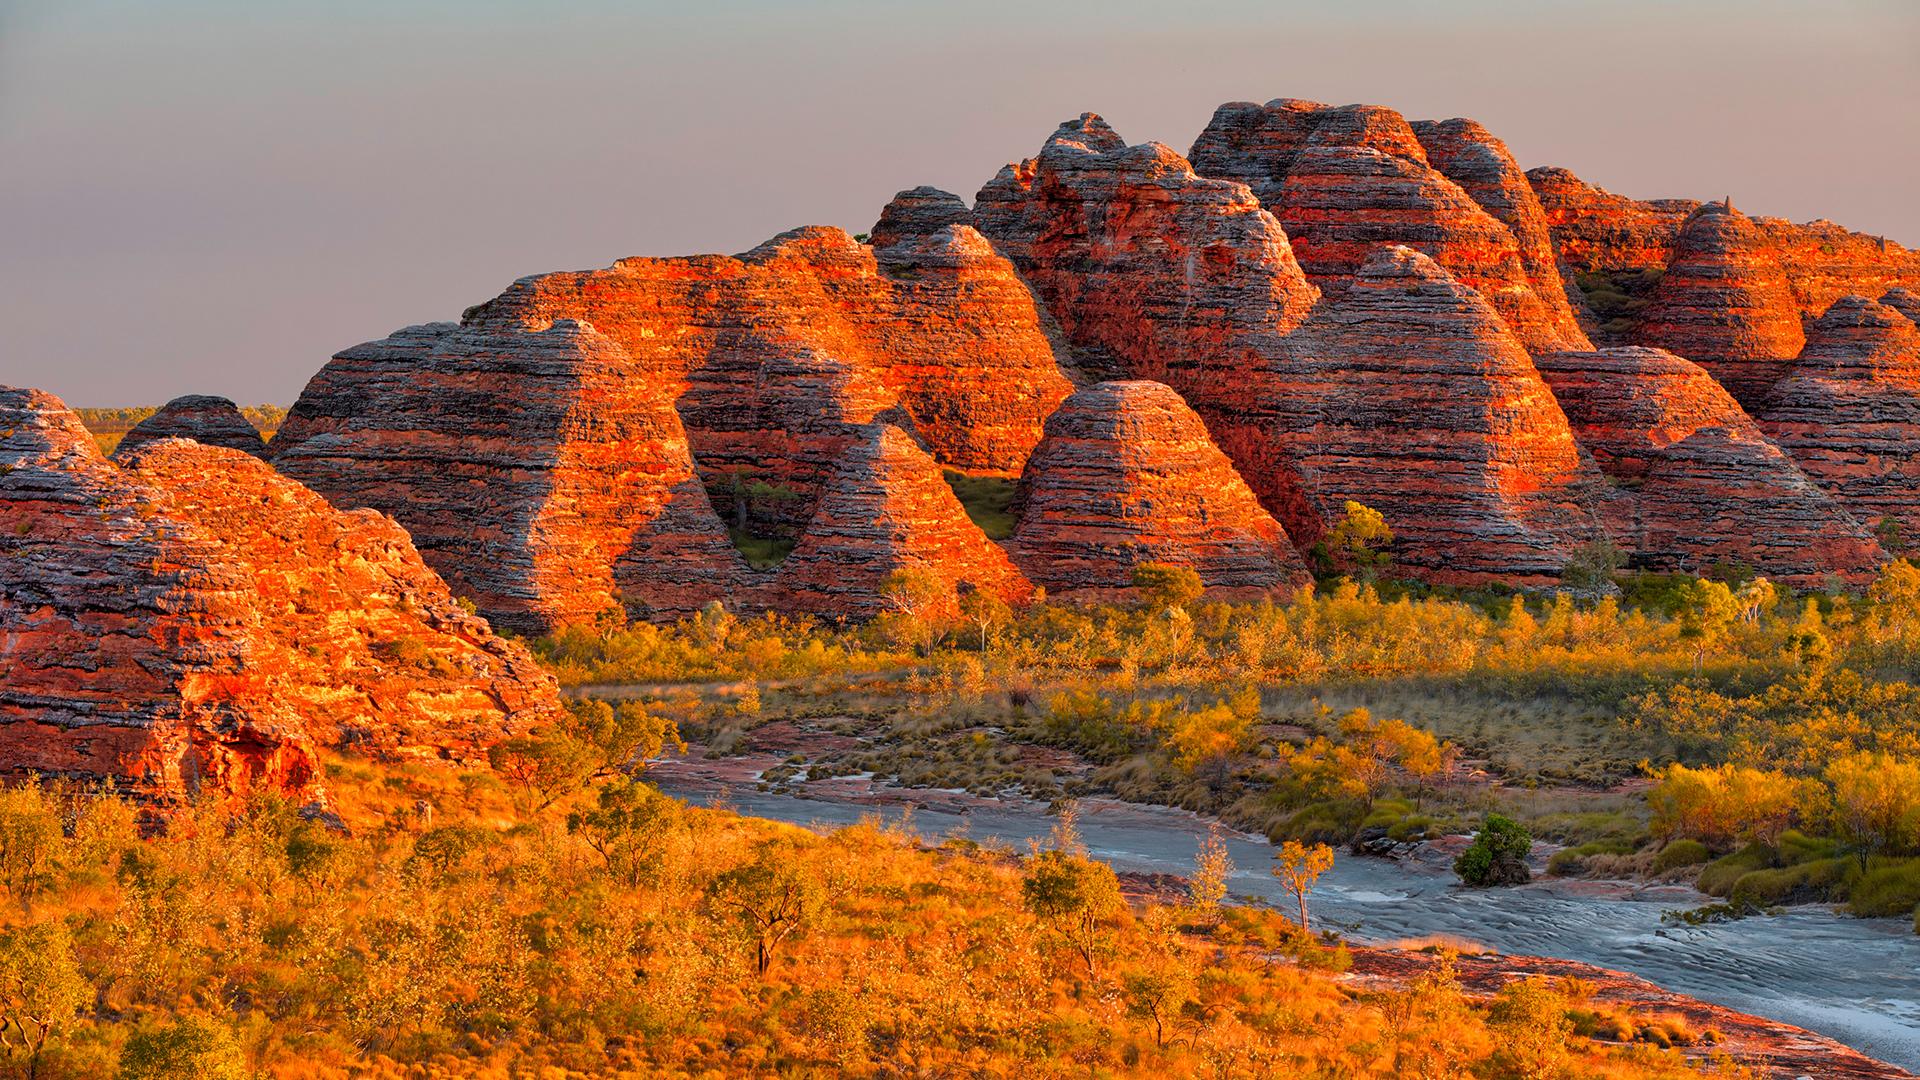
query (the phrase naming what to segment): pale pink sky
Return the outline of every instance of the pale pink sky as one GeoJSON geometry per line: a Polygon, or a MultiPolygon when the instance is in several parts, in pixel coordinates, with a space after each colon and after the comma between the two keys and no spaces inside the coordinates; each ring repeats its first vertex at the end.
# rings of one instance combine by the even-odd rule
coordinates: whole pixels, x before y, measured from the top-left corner
{"type": "Polygon", "coordinates": [[[622,256],[743,250],[788,227],[818,222],[864,231],[894,190],[929,182],[970,197],[1005,162],[1033,153],[1058,121],[1091,108],[1132,141],[1161,140],[1183,152],[1219,102],[1288,96],[1389,105],[1417,118],[1475,117],[1506,140],[1524,166],[1559,164],[1615,191],[1638,196],[1732,197],[1743,210],[1804,220],[1819,216],[1920,246],[1920,4],[1909,0],[1608,2],[1375,0],[1329,3],[970,0],[966,4],[712,0],[686,3],[328,2],[0,0],[0,383],[41,386],[77,405],[151,404],[190,391],[287,404],[333,351],[410,323],[451,318],[529,272],[602,266],[622,256]]]}

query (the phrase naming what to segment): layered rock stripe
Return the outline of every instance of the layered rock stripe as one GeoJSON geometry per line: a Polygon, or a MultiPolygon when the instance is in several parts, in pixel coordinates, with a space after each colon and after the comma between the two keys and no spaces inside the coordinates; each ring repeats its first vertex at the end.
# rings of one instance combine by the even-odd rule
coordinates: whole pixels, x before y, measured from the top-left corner
{"type": "Polygon", "coordinates": [[[1169,384],[1203,416],[1215,442],[1228,453],[1261,500],[1291,530],[1316,535],[1318,520],[1275,429],[1274,405],[1296,396],[1283,364],[1285,336],[1302,324],[1320,296],[1297,263],[1285,232],[1243,183],[1200,177],[1180,155],[1159,143],[1128,147],[1102,119],[1091,113],[1061,125],[1035,158],[1008,165],[977,194],[974,221],[1034,286],[1070,341],[1081,368],[1102,378],[1145,379],[1169,384]]]}
{"type": "Polygon", "coordinates": [[[1412,125],[1390,108],[1360,105],[1336,107],[1291,98],[1260,105],[1243,101],[1221,106],[1189,152],[1199,173],[1246,182],[1283,227],[1304,270],[1321,290],[1337,296],[1373,251],[1384,245],[1404,245],[1425,253],[1490,302],[1530,350],[1587,348],[1552,255],[1542,210],[1507,148],[1478,125],[1462,120],[1412,125]]]}
{"type": "Polygon", "coordinates": [[[1616,486],[1604,509],[1609,531],[1637,569],[1704,574],[1716,563],[1744,566],[1775,580],[1801,587],[1822,588],[1835,579],[1857,583],[1875,573],[1883,556],[1872,536],[1840,503],[1806,476],[1703,368],[1659,349],[1621,348],[1598,352],[1545,354],[1535,361],[1572,424],[1577,438],[1616,486]]]}
{"type": "Polygon", "coordinates": [[[788,232],[737,258],[626,259],[605,270],[524,278],[496,299],[469,312],[467,321],[480,326],[573,319],[594,325],[657,377],[682,415],[697,462],[723,514],[730,509],[731,474],[749,472],[790,489],[796,496],[760,510],[791,529],[811,517],[819,488],[854,429],[880,419],[910,429],[942,464],[969,471],[1017,475],[1049,414],[1073,386],[1061,369],[1059,348],[1026,283],[974,228],[902,213],[900,228],[885,222],[880,242],[864,246],[839,229],[810,227],[788,232]]]}
{"type": "Polygon", "coordinates": [[[1290,344],[1303,393],[1295,402],[1289,456],[1310,485],[1322,520],[1336,520],[1347,499],[1380,510],[1396,534],[1395,561],[1436,582],[1543,581],[1554,580],[1575,548],[1602,536],[1597,510],[1607,483],[1581,450],[1558,402],[1509,325],[1479,294],[1455,280],[1435,261],[1410,247],[1379,248],[1362,266],[1340,301],[1321,308],[1290,344]]]}
{"type": "Polygon", "coordinates": [[[1810,328],[1807,346],[1787,375],[1774,388],[1758,415],[1762,428],[1793,457],[1801,469],[1870,529],[1889,521],[1903,538],[1920,536],[1920,330],[1900,309],[1859,296],[1842,297],[1810,328]]]}
{"type": "Polygon", "coordinates": [[[1210,594],[1222,599],[1250,599],[1296,589],[1311,579],[1280,525],[1265,511],[1225,455],[1213,444],[1201,420],[1169,386],[1148,381],[1111,381],[1076,391],[1052,416],[1022,478],[1013,504],[1019,524],[1008,546],[1016,564],[1052,597],[1106,601],[1131,599],[1133,568],[1147,562],[1179,565],[1195,571],[1210,594]]]}
{"type": "Polygon", "coordinates": [[[1765,395],[1748,384],[1776,381],[1793,355],[1791,321],[1811,322],[1844,295],[1878,296],[1894,288],[1920,288],[1920,253],[1881,237],[1852,232],[1827,220],[1798,224],[1775,218],[1748,218],[1733,209],[1729,198],[1712,203],[1678,199],[1634,200],[1588,184],[1564,169],[1538,167],[1526,175],[1545,212],[1558,259],[1568,271],[1681,273],[1681,281],[1665,287],[1664,310],[1644,312],[1630,334],[1638,342],[1667,349],[1709,366],[1718,377],[1734,379],[1736,394],[1753,409],[1765,395]],[[1724,304],[1726,326],[1716,326],[1713,314],[1724,304]],[[1726,216],[1700,221],[1702,213],[1726,216]],[[1676,326],[1673,307],[1682,309],[1676,326]]]}
{"type": "Polygon", "coordinates": [[[870,618],[897,607],[889,598],[890,579],[897,571],[925,576],[940,593],[933,610],[954,613],[964,589],[981,589],[1012,605],[1030,601],[1033,587],[998,546],[971,521],[931,455],[898,426],[878,422],[864,426],[828,484],[798,544],[760,595],[760,605],[835,617],[870,618]]]}
{"type": "Polygon", "coordinates": [[[387,756],[469,758],[508,732],[555,715],[558,688],[523,649],[495,637],[485,622],[463,610],[395,523],[371,511],[345,512],[246,453],[175,438],[150,442],[129,452],[122,468],[104,458],[71,412],[49,394],[0,388],[0,497],[9,525],[0,540],[0,704],[9,770],[122,781],[154,794],[182,795],[205,789],[236,793],[259,787],[317,796],[319,747],[349,744],[387,756]]]}
{"type": "Polygon", "coordinates": [[[593,619],[612,609],[667,619],[737,593],[747,572],[697,477],[687,437],[673,405],[672,378],[635,361],[619,344],[586,324],[564,320],[540,328],[425,324],[340,353],[309,384],[273,442],[273,464],[343,506],[380,509],[408,527],[425,558],[494,624],[530,635],[593,619]]]}
{"type": "Polygon", "coordinates": [[[257,457],[266,456],[266,443],[260,432],[229,398],[204,395],[188,395],[173,399],[126,433],[116,448],[116,458],[150,441],[169,438],[185,438],[207,445],[239,450],[257,457]]]}

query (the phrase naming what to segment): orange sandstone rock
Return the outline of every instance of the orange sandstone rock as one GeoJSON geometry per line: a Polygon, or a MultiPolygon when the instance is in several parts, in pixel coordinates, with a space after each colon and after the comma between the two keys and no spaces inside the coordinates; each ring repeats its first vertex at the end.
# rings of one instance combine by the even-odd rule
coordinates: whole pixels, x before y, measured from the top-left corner
{"type": "Polygon", "coordinates": [[[189,395],[173,399],[125,434],[116,448],[116,457],[150,441],[168,438],[188,438],[206,445],[228,447],[260,457],[266,456],[266,444],[259,431],[240,411],[232,401],[223,397],[203,395],[189,395]]]}
{"type": "Polygon", "coordinates": [[[947,606],[954,606],[963,588],[981,588],[1012,604],[1025,602],[1034,590],[999,548],[968,517],[931,456],[900,428],[883,422],[865,425],[828,484],[799,542],[769,584],[760,588],[757,602],[777,610],[860,618],[878,615],[890,607],[882,591],[887,578],[897,570],[921,571],[931,576],[946,593],[947,606]]]}
{"type": "Polygon", "coordinates": [[[1579,450],[1565,416],[1510,326],[1480,295],[1458,282],[1433,260],[1409,247],[1380,248],[1362,267],[1340,301],[1322,308],[1290,344],[1299,392],[1283,416],[1290,456],[1308,486],[1323,524],[1338,519],[1344,500],[1355,500],[1380,511],[1396,534],[1395,563],[1435,581],[1547,581],[1557,577],[1573,546],[1598,538],[1595,510],[1604,480],[1579,450]]]}
{"type": "Polygon", "coordinates": [[[342,351],[311,381],[272,444],[274,465],[345,507],[373,507],[406,525],[427,561],[496,624],[530,634],[593,618],[616,606],[638,615],[681,615],[734,593],[745,571],[695,472],[668,378],[634,361],[618,344],[587,325],[568,320],[540,328],[435,324],[407,328],[386,339],[342,351]]]}
{"type": "Polygon", "coordinates": [[[1870,528],[1889,520],[1904,537],[1920,536],[1920,328],[1893,307],[1851,295],[1836,302],[1810,329],[1808,345],[1787,376],[1776,385],[1758,417],[1764,430],[1794,458],[1802,470],[1870,528]]]}
{"type": "MultiPolygon", "coordinates": [[[[1016,473],[1038,438],[1044,418],[1071,389],[1030,292],[1012,267],[972,228],[908,216],[899,229],[883,219],[879,241],[869,248],[838,229],[810,227],[786,233],[737,258],[626,259],[605,270],[529,277],[468,314],[477,325],[563,319],[587,321],[624,348],[646,370],[657,373],[685,419],[694,455],[724,511],[724,473],[743,464],[727,457],[725,447],[745,434],[778,430],[782,412],[807,411],[823,404],[782,384],[776,367],[804,354],[828,358],[864,388],[849,424],[864,424],[895,403],[937,460],[960,469],[1016,473]]],[[[805,445],[792,461],[768,461],[764,467],[805,496],[789,504],[785,517],[796,525],[811,514],[813,489],[825,477],[805,445]]]]}
{"type": "Polygon", "coordinates": [[[1192,568],[1213,595],[1225,599],[1254,598],[1301,586],[1311,580],[1282,528],[1262,507],[1226,457],[1211,441],[1201,420],[1170,387],[1149,381],[1104,382],[1075,392],[1048,421],[1046,433],[1023,474],[1013,507],[1020,523],[1009,545],[1015,564],[1052,596],[1112,601],[1130,595],[1132,569],[1141,562],[1171,563],[1192,568]]]}
{"type": "Polygon", "coordinates": [[[182,440],[160,440],[132,450],[123,469],[104,459],[72,413],[48,394],[0,388],[0,503],[8,526],[0,537],[0,769],[117,780],[158,795],[274,789],[303,797],[319,796],[318,748],[347,742],[387,755],[465,758],[512,729],[557,710],[557,688],[522,649],[494,637],[484,622],[463,612],[395,524],[371,512],[343,513],[248,454],[182,440]]]}
{"type": "Polygon", "coordinates": [[[1244,184],[1200,177],[1177,153],[1158,143],[1127,147],[1104,121],[1090,113],[1061,125],[1036,158],[1006,166],[977,195],[975,223],[1033,284],[1070,341],[1081,369],[1103,378],[1151,379],[1173,386],[1205,420],[1215,442],[1229,454],[1261,499],[1289,528],[1314,516],[1273,430],[1273,404],[1290,396],[1282,361],[1285,336],[1302,324],[1320,295],[1301,272],[1284,232],[1244,184]]]}
{"type": "Polygon", "coordinates": [[[1844,508],[1812,482],[1701,367],[1658,349],[1624,348],[1591,353],[1544,354],[1535,361],[1572,424],[1577,440],[1619,488],[1605,509],[1610,530],[1636,567],[1663,572],[1701,573],[1716,562],[1744,565],[1772,579],[1803,587],[1822,587],[1835,577],[1858,583],[1873,574],[1884,557],[1872,537],[1844,508]]]}
{"type": "Polygon", "coordinates": [[[1542,166],[1526,172],[1527,179],[1541,205],[1560,262],[1578,270],[1663,270],[1672,258],[1674,244],[1687,217],[1702,205],[1696,200],[1634,200],[1585,183],[1567,169],[1542,166]]]}
{"type": "Polygon", "coordinates": [[[1633,331],[1634,342],[1666,349],[1701,365],[1746,406],[1757,408],[1806,343],[1799,312],[1774,247],[1746,216],[1723,202],[1701,206],[1688,218],[1675,243],[1674,255],[1633,331]]]}
{"type": "Polygon", "coordinates": [[[1376,106],[1333,106],[1280,98],[1263,106],[1242,102],[1221,106],[1190,152],[1201,174],[1245,181],[1284,228],[1308,277],[1325,292],[1338,294],[1373,251],[1384,245],[1402,244],[1428,254],[1464,284],[1483,294],[1530,350],[1587,347],[1551,258],[1539,247],[1544,235],[1530,236],[1526,252],[1508,222],[1527,229],[1533,199],[1505,148],[1479,127],[1463,120],[1424,125],[1426,142],[1397,112],[1376,106]]]}

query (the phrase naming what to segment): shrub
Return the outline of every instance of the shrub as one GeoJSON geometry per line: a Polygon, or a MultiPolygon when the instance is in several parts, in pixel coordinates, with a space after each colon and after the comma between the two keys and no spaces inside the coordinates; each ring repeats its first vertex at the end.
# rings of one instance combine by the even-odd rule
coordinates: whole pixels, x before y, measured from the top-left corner
{"type": "Polygon", "coordinates": [[[1835,887],[1842,884],[1850,873],[1851,863],[1843,857],[1802,863],[1793,866],[1752,871],[1736,880],[1729,893],[1729,901],[1734,907],[1757,908],[1801,901],[1813,901],[1825,899],[1835,887]]]}
{"type": "Polygon", "coordinates": [[[1662,873],[1679,868],[1693,866],[1705,863],[1711,859],[1711,852],[1703,842],[1691,839],[1681,839],[1670,842],[1656,854],[1652,866],[1654,873],[1662,873]]]}
{"type": "Polygon", "coordinates": [[[124,1080],[245,1080],[249,1075],[238,1041],[226,1026],[204,1017],[190,1017],[165,1027],[142,1031],[131,1037],[122,1053],[120,1077],[124,1080]]]}
{"type": "Polygon", "coordinates": [[[1707,864],[1699,876],[1696,886],[1700,891],[1718,897],[1727,897],[1739,879],[1749,873],[1772,867],[1775,861],[1774,851],[1757,844],[1749,845],[1707,864]]]}
{"type": "MultiPolygon", "coordinates": [[[[1877,862],[1854,880],[1848,888],[1848,909],[1850,913],[1864,917],[1897,916],[1920,905],[1920,858],[1877,862]]],[[[1834,860],[1847,865],[1850,860],[1834,860]]]]}
{"type": "Polygon", "coordinates": [[[1453,867],[1464,883],[1477,887],[1525,883],[1530,877],[1525,861],[1533,840],[1525,828],[1511,819],[1499,814],[1489,814],[1471,844],[1456,860],[1453,867]]]}

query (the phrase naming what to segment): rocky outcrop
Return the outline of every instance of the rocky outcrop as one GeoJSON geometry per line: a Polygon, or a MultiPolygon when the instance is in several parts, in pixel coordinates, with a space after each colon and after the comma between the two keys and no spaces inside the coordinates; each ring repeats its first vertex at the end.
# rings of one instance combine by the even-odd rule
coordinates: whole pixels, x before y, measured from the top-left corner
{"type": "Polygon", "coordinates": [[[1560,262],[1581,271],[1663,270],[1672,258],[1674,244],[1687,218],[1701,205],[1698,201],[1674,199],[1643,201],[1621,196],[1584,182],[1567,169],[1544,166],[1527,171],[1526,177],[1541,206],[1560,262]]]}
{"type": "Polygon", "coordinates": [[[1883,557],[1874,540],[1859,523],[1807,477],[1703,369],[1669,353],[1655,349],[1627,348],[1590,353],[1545,354],[1535,361],[1572,424],[1577,440],[1615,484],[1619,493],[1608,502],[1609,531],[1631,557],[1630,565],[1652,571],[1701,573],[1716,563],[1746,566],[1769,578],[1802,587],[1822,587],[1834,578],[1857,582],[1872,575],[1883,557]]]}
{"type": "MultiPolygon", "coordinates": [[[[1295,263],[1285,233],[1242,184],[1199,177],[1179,156],[1160,146],[1125,147],[1106,124],[1090,114],[1061,127],[1037,158],[1006,168],[980,192],[974,214],[980,226],[1033,282],[1090,368],[1169,384],[1190,403],[1255,493],[1301,548],[1314,543],[1350,498],[1381,510],[1402,538],[1397,557],[1412,572],[1465,582],[1505,576],[1544,581],[1556,576],[1571,546],[1595,535],[1590,516],[1576,506],[1602,478],[1579,455],[1565,420],[1506,319],[1426,256],[1407,248],[1377,248],[1334,302],[1322,303],[1295,263]]],[[[1405,153],[1422,152],[1405,124],[1381,126],[1405,153]]],[[[1343,113],[1352,127],[1380,119],[1365,111],[1343,113]]]]}
{"type": "Polygon", "coordinates": [[[1795,459],[1801,470],[1830,493],[1860,521],[1885,536],[1893,525],[1902,545],[1920,535],[1920,328],[1894,308],[1860,297],[1843,297],[1810,328],[1808,344],[1788,375],[1774,389],[1758,417],[1764,430],[1795,459]]]}
{"type": "Polygon", "coordinates": [[[1158,143],[1127,147],[1104,121],[1090,113],[1061,125],[1035,158],[1007,166],[978,193],[975,223],[1031,282],[1068,338],[1083,369],[1102,378],[1150,379],[1171,385],[1203,416],[1216,443],[1229,454],[1261,499],[1290,528],[1311,513],[1275,437],[1273,403],[1288,398],[1283,338],[1303,322],[1320,295],[1301,272],[1284,232],[1244,184],[1201,177],[1175,152],[1158,143]]]}
{"type": "Polygon", "coordinates": [[[970,227],[952,222],[956,208],[934,196],[906,191],[884,215],[872,247],[837,229],[813,227],[788,232],[737,258],[625,259],[604,270],[525,278],[466,317],[475,327],[537,325],[565,318],[589,323],[626,350],[680,408],[696,462],[723,514],[731,513],[734,474],[755,469],[757,480],[786,488],[794,496],[755,510],[788,529],[805,523],[846,430],[882,417],[908,425],[943,464],[971,471],[1016,474],[1039,437],[1043,419],[1071,389],[1032,295],[1011,264],[970,227]],[[790,382],[786,368],[797,363],[808,373],[821,364],[836,370],[823,382],[790,382]],[[824,410],[845,416],[844,424],[824,432],[815,417],[824,410]],[[769,452],[791,442],[791,456],[769,452]]]}
{"type": "Polygon", "coordinates": [[[169,438],[186,438],[208,445],[236,449],[260,458],[266,455],[266,443],[260,432],[240,411],[233,401],[223,397],[203,395],[189,395],[173,399],[124,435],[116,448],[116,457],[148,442],[169,438]]]}
{"type": "Polygon", "coordinates": [[[128,453],[125,469],[105,460],[73,414],[48,394],[0,388],[0,501],[8,524],[0,538],[0,769],[119,781],[159,796],[272,789],[307,798],[320,794],[318,756],[321,747],[349,745],[382,755],[466,759],[518,726],[548,718],[558,707],[557,688],[522,649],[495,637],[484,622],[462,610],[394,523],[372,512],[344,513],[248,454],[182,440],[153,441],[128,453]]]}
{"type": "Polygon", "coordinates": [[[1130,596],[1132,568],[1143,562],[1171,563],[1194,569],[1211,594],[1222,599],[1249,599],[1298,587],[1311,580],[1282,528],[1262,507],[1224,454],[1214,446],[1200,418],[1167,385],[1146,381],[1104,382],[1074,393],[1048,421],[1046,433],[1023,473],[1013,506],[1019,524],[1009,544],[1014,563],[1053,597],[1109,601],[1130,596]]]}
{"type": "Polygon", "coordinates": [[[972,226],[971,211],[959,196],[934,187],[923,185],[897,193],[887,205],[871,231],[869,241],[880,259],[886,260],[887,254],[903,244],[910,246],[954,226],[972,226]]]}
{"type": "Polygon", "coordinates": [[[1883,237],[1854,232],[1826,219],[1797,224],[1780,218],[1756,217],[1753,222],[1765,245],[1776,254],[1799,314],[1809,321],[1817,317],[1847,295],[1878,296],[1892,288],[1920,289],[1920,251],[1910,250],[1883,237]]]}
{"type": "Polygon", "coordinates": [[[1710,1070],[1715,1057],[1754,1063],[1755,1076],[1767,1080],[1912,1080],[1913,1073],[1875,1060],[1828,1037],[1795,1026],[1736,1011],[1666,990],[1638,976],[1568,960],[1520,956],[1488,951],[1445,956],[1431,948],[1374,947],[1350,945],[1353,963],[1345,980],[1367,991],[1404,991],[1447,965],[1461,989],[1477,1000],[1489,1000],[1502,989],[1526,978],[1558,983],[1579,983],[1597,1007],[1617,1010],[1631,1016],[1675,1016],[1692,1031],[1713,1031],[1717,1037],[1684,1049],[1683,1055],[1710,1070]]]}
{"type": "Polygon", "coordinates": [[[1916,324],[1920,324],[1920,292],[1904,287],[1896,287],[1889,290],[1879,298],[1879,303],[1898,311],[1916,324]]]}
{"type": "Polygon", "coordinates": [[[1432,259],[1407,247],[1382,248],[1364,264],[1340,302],[1320,310],[1291,344],[1298,394],[1284,415],[1289,452],[1323,523],[1337,519],[1347,499],[1379,510],[1396,534],[1395,563],[1432,580],[1466,582],[1493,580],[1542,581],[1556,578],[1572,548],[1599,536],[1595,513],[1603,481],[1590,462],[1583,459],[1560,407],[1509,326],[1477,293],[1456,281],[1432,259]]]}
{"type": "Polygon", "coordinates": [[[1526,176],[1506,146],[1476,121],[1458,118],[1439,122],[1421,121],[1412,125],[1433,166],[1466,191],[1479,205],[1508,229],[1517,247],[1520,261],[1533,293],[1558,340],[1576,345],[1584,339],[1571,298],[1572,290],[1560,272],[1546,215],[1526,176]]]}
{"type": "Polygon", "coordinates": [[[1400,114],[1377,106],[1333,106],[1280,98],[1263,106],[1245,102],[1221,106],[1190,152],[1199,173],[1246,182],[1283,227],[1307,276],[1325,293],[1339,294],[1373,251],[1384,245],[1406,245],[1431,256],[1462,283],[1483,294],[1530,350],[1587,347],[1550,254],[1543,249],[1544,231],[1530,237],[1526,251],[1507,222],[1531,228],[1532,197],[1504,146],[1467,120],[1423,125],[1435,155],[1400,114]],[[1449,170],[1485,196],[1485,207],[1449,170]]]}
{"type": "MultiPolygon", "coordinates": [[[[735,592],[745,571],[694,471],[685,433],[672,404],[671,377],[636,362],[620,345],[583,323],[563,321],[542,328],[432,324],[407,328],[386,339],[342,351],[311,381],[273,442],[274,465],[345,507],[370,507],[388,513],[408,529],[426,560],[496,625],[535,635],[621,607],[636,616],[679,616],[735,592]]],[[[831,362],[822,362],[820,378],[834,378],[831,362]]]]}
{"type": "Polygon", "coordinates": [[[1673,257],[1632,333],[1636,343],[1665,349],[1702,365],[1746,407],[1757,408],[1805,344],[1799,312],[1773,247],[1746,216],[1724,202],[1701,206],[1688,218],[1677,239],[1673,257]]]}
{"type": "Polygon", "coordinates": [[[923,576],[932,587],[934,608],[954,609],[962,589],[981,588],[1012,604],[1026,601],[1033,588],[998,547],[968,517],[931,456],[898,427],[883,423],[864,425],[825,490],[799,542],[758,597],[758,603],[776,610],[865,619],[893,608],[885,594],[888,576],[903,570],[923,576]]]}
{"type": "MultiPolygon", "coordinates": [[[[1775,218],[1758,218],[1739,222],[1739,236],[1708,236],[1709,242],[1760,251],[1780,281],[1767,287],[1768,319],[1784,325],[1790,315],[1811,321],[1845,294],[1875,296],[1893,287],[1920,288],[1920,254],[1880,237],[1852,232],[1827,220],[1798,224],[1775,218]]],[[[1676,199],[1641,201],[1619,196],[1586,184],[1562,168],[1538,168],[1526,174],[1546,213],[1558,259],[1572,271],[1611,274],[1625,270],[1658,275],[1679,259],[1699,257],[1680,248],[1681,230],[1715,205],[1676,199]]],[[[1659,327],[1647,327],[1638,339],[1699,359],[1684,350],[1694,339],[1659,340],[1659,327]]],[[[1736,303],[1733,323],[1752,323],[1754,314],[1740,314],[1736,303]]],[[[1735,224],[1720,220],[1718,232],[1731,233],[1735,224]]],[[[1690,272],[1697,268],[1683,264],[1678,268],[1690,272]]]]}
{"type": "Polygon", "coordinates": [[[192,523],[216,542],[220,557],[241,566],[249,583],[247,598],[285,667],[256,662],[247,674],[265,680],[277,700],[291,707],[307,734],[325,746],[346,746],[383,756],[475,761],[507,732],[553,715],[558,707],[557,687],[523,647],[496,637],[486,621],[464,609],[419,555],[407,533],[389,517],[371,510],[339,511],[318,494],[251,457],[182,440],[164,440],[136,448],[122,463],[129,476],[163,494],[155,512],[192,523]]]}

